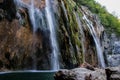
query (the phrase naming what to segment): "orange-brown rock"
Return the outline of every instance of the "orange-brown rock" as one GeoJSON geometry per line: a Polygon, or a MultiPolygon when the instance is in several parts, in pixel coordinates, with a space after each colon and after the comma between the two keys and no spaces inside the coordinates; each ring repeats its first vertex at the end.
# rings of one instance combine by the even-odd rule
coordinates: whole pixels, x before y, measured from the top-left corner
{"type": "MultiPolygon", "coordinates": [[[[40,9],[45,7],[45,0],[34,0],[34,3],[35,7],[40,8],[40,9]]],[[[31,0],[22,0],[23,2],[27,4],[31,4],[31,0]]]]}
{"type": "Polygon", "coordinates": [[[94,67],[86,62],[82,63],[80,66],[81,68],[85,68],[91,70],[95,70],[94,67]]]}
{"type": "MultiPolygon", "coordinates": [[[[13,70],[18,69],[50,69],[50,62],[48,61],[49,57],[49,53],[51,52],[49,38],[49,34],[45,34],[43,33],[47,33],[50,31],[41,31],[39,30],[35,32],[33,32],[30,22],[28,13],[26,9],[24,8],[19,8],[17,12],[14,4],[14,2],[8,3],[10,5],[9,8],[3,8],[4,4],[6,6],[6,0],[4,0],[2,4],[3,4],[0,8],[1,11],[3,11],[3,13],[0,13],[0,18],[1,16],[0,25],[0,70],[13,69],[13,70]],[[22,21],[23,19],[25,23],[23,24],[21,24],[20,20],[16,16],[18,12],[22,17],[22,21]],[[5,15],[4,11],[7,11],[7,14],[5,15]],[[2,14],[3,17],[1,17],[2,14]],[[7,15],[9,16],[6,16],[7,15]]],[[[12,0],[8,0],[10,1],[12,0]]]]}

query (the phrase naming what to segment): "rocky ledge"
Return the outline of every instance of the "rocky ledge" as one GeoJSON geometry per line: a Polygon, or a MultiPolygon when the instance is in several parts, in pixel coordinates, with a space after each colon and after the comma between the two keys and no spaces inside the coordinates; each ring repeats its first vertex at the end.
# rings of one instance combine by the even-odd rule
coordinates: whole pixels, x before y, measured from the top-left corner
{"type": "Polygon", "coordinates": [[[120,66],[118,67],[111,67],[104,69],[100,69],[96,68],[93,70],[85,68],[77,68],[70,70],[66,70],[68,69],[61,70],[56,73],[54,77],[55,79],[56,80],[120,80],[120,66]]]}

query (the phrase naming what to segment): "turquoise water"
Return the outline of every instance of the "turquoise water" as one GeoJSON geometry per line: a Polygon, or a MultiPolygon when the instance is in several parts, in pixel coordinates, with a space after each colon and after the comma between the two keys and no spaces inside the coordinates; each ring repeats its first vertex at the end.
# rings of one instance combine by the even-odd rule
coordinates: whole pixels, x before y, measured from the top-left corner
{"type": "Polygon", "coordinates": [[[0,80],[54,80],[54,77],[53,76],[56,71],[15,71],[13,72],[0,72],[0,80]]]}

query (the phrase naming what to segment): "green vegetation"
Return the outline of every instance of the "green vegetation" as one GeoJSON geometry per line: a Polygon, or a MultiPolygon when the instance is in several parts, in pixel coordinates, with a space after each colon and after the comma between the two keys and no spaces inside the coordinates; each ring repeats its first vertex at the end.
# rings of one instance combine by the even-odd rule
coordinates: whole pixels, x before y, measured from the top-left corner
{"type": "Polygon", "coordinates": [[[115,32],[119,34],[120,34],[120,20],[116,19],[118,18],[112,15],[113,14],[108,13],[105,7],[103,7],[98,3],[93,0],[74,0],[78,6],[83,5],[87,7],[88,7],[89,10],[94,13],[98,15],[100,19],[103,26],[107,28],[109,28],[115,32]]]}

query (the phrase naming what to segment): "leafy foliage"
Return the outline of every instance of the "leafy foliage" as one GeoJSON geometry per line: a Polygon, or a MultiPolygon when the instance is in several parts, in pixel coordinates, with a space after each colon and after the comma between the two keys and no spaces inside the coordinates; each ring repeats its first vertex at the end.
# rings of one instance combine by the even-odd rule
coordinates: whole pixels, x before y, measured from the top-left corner
{"type": "Polygon", "coordinates": [[[120,20],[116,19],[118,18],[109,13],[108,12],[105,7],[102,6],[98,3],[93,0],[74,0],[78,6],[83,5],[89,8],[89,10],[92,10],[90,11],[98,15],[101,20],[101,24],[102,23],[104,27],[109,28],[112,30],[113,30],[118,33],[120,34],[120,20]]]}

